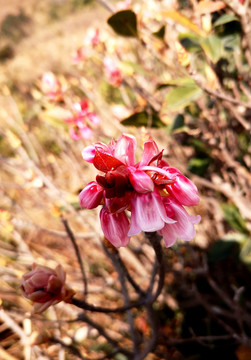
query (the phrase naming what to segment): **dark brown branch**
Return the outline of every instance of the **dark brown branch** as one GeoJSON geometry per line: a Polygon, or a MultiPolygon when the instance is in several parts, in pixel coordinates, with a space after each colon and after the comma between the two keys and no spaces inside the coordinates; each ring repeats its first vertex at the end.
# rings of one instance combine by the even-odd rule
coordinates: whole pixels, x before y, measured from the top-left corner
{"type": "Polygon", "coordinates": [[[80,253],[79,248],[76,241],[75,237],[66,219],[64,219],[61,215],[61,220],[70,239],[74,248],[77,259],[80,266],[82,277],[84,285],[84,295],[86,296],[88,292],[88,287],[86,275],[84,267],[80,253]]]}

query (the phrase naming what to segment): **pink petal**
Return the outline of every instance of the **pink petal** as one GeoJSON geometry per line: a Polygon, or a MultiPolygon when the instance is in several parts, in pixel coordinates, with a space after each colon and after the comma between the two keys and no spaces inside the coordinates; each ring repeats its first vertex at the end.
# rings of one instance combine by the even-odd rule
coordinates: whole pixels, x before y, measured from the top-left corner
{"type": "Polygon", "coordinates": [[[175,221],[167,216],[164,205],[160,196],[157,191],[148,193],[137,195],[132,199],[131,204],[131,224],[128,236],[136,235],[141,230],[147,232],[153,232],[164,228],[165,222],[170,223],[174,223],[175,221]]]}
{"type": "Polygon", "coordinates": [[[176,177],[176,181],[172,184],[167,186],[168,191],[183,205],[186,206],[191,206],[198,205],[200,199],[199,197],[197,188],[193,182],[184,176],[180,174],[179,173],[176,177]]]}
{"type": "Polygon", "coordinates": [[[141,161],[140,162],[140,166],[144,166],[149,164],[150,160],[157,154],[159,153],[159,151],[156,143],[152,140],[147,140],[144,144],[144,148],[141,161]]]}
{"type": "Polygon", "coordinates": [[[90,209],[96,208],[101,203],[103,196],[103,188],[98,184],[94,181],[92,181],[80,192],[79,197],[80,206],[83,208],[90,209]]]}
{"type": "Polygon", "coordinates": [[[173,218],[177,221],[173,224],[166,224],[159,232],[164,238],[165,243],[166,247],[172,246],[178,238],[185,241],[189,241],[193,239],[195,235],[195,231],[194,224],[200,222],[200,216],[192,216],[187,213],[185,209],[181,205],[176,202],[171,200],[169,202],[167,199],[166,208],[167,212],[174,212],[173,218]]]}
{"type": "Polygon", "coordinates": [[[93,162],[95,155],[95,147],[94,145],[91,145],[87,146],[87,147],[83,149],[82,154],[82,158],[83,156],[84,160],[90,163],[94,163],[93,162]]]}
{"type": "Polygon", "coordinates": [[[105,236],[112,244],[116,247],[126,246],[129,242],[130,239],[127,234],[129,229],[129,222],[126,216],[125,212],[123,212],[112,214],[105,207],[101,210],[100,214],[101,226],[105,236]]]}
{"type": "Polygon", "coordinates": [[[69,132],[72,139],[76,141],[81,139],[81,135],[76,131],[75,126],[73,126],[69,128],[69,132]]]}
{"type": "Polygon", "coordinates": [[[131,172],[129,176],[130,182],[135,190],[140,193],[146,193],[150,191],[151,193],[154,189],[154,184],[152,180],[145,172],[140,170],[136,170],[136,171],[131,172]]]}
{"type": "Polygon", "coordinates": [[[122,134],[119,138],[117,142],[115,147],[114,156],[125,164],[131,166],[129,165],[134,165],[134,161],[136,145],[136,141],[135,137],[130,135],[124,134],[122,134]]]}
{"type": "Polygon", "coordinates": [[[89,140],[88,139],[92,138],[93,134],[93,131],[87,126],[82,127],[80,129],[80,131],[82,138],[89,140]]]}
{"type": "Polygon", "coordinates": [[[101,123],[101,119],[100,118],[97,114],[93,113],[89,113],[88,116],[89,120],[95,125],[97,125],[101,123]]]}

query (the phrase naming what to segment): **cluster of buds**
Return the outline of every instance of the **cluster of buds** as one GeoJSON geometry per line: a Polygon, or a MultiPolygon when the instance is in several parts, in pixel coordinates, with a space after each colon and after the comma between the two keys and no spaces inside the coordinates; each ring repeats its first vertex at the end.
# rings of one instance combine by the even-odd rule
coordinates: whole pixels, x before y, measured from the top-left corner
{"type": "Polygon", "coordinates": [[[172,246],[178,238],[187,241],[192,239],[195,235],[194,225],[200,222],[200,216],[189,215],[184,207],[198,205],[199,201],[198,191],[194,183],[187,178],[177,169],[171,166],[162,158],[163,150],[159,151],[156,143],[152,140],[145,141],[142,159],[135,164],[136,139],[132,136],[124,134],[116,141],[112,140],[109,144],[97,143],[84,149],[82,153],[84,159],[95,166],[104,175],[98,174],[95,181],[90,182],[79,194],[81,208],[92,209],[102,204],[100,215],[101,226],[105,236],[115,247],[125,246],[129,243],[130,237],[141,232],[157,232],[163,236],[166,247],[172,246]],[[130,222],[128,215],[130,211],[130,222]]]}
{"type": "Polygon", "coordinates": [[[65,284],[65,280],[66,276],[64,271],[61,265],[58,265],[54,270],[48,267],[33,264],[32,270],[24,275],[22,279],[21,289],[23,296],[32,301],[33,305],[33,313],[40,313],[46,310],[49,306],[54,305],[62,301],[68,302],[70,303],[73,296],[75,292],[69,288],[65,284]]]}
{"type": "Polygon", "coordinates": [[[91,138],[93,134],[91,129],[88,124],[98,125],[101,121],[100,117],[94,112],[90,111],[89,109],[89,105],[87,101],[88,100],[82,100],[82,101],[74,103],[72,107],[72,116],[68,118],[64,119],[70,126],[69,131],[70,131],[70,135],[74,140],[78,140],[82,138],[86,139],[90,139],[91,138]]]}

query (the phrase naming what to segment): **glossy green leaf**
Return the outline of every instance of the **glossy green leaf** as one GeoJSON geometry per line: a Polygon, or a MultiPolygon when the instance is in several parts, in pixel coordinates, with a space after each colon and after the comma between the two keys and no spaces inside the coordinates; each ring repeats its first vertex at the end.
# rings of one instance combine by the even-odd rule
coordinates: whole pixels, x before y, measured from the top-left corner
{"type": "Polygon", "coordinates": [[[182,109],[193,101],[197,100],[203,93],[202,89],[195,85],[191,85],[193,86],[183,86],[172,89],[171,89],[165,97],[165,101],[163,107],[164,105],[165,110],[176,111],[182,109]]]}
{"type": "Polygon", "coordinates": [[[211,35],[201,40],[201,45],[205,53],[210,59],[213,63],[215,63],[221,58],[222,54],[222,42],[220,38],[218,36],[214,35],[211,35]]]}
{"type": "Polygon", "coordinates": [[[122,36],[129,37],[136,37],[138,36],[137,29],[137,19],[136,15],[133,11],[128,9],[129,10],[123,10],[116,13],[109,17],[107,22],[117,34],[122,36]]]}
{"type": "Polygon", "coordinates": [[[160,128],[165,126],[166,125],[162,122],[156,112],[151,115],[150,115],[145,111],[141,111],[143,112],[139,112],[135,113],[127,118],[122,120],[121,123],[126,126],[132,126],[139,127],[143,126],[155,128],[160,128]]]}
{"type": "Polygon", "coordinates": [[[227,23],[234,21],[238,21],[238,18],[236,16],[229,14],[226,13],[224,14],[217,19],[213,24],[214,28],[215,27],[226,24],[227,23]]]}

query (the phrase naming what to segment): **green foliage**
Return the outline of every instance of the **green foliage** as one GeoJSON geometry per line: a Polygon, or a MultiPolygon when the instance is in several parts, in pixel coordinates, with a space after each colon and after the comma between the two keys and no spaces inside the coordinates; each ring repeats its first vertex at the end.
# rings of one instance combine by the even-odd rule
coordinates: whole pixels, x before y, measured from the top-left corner
{"type": "Polygon", "coordinates": [[[213,23],[214,28],[215,27],[220,26],[220,25],[224,25],[231,22],[235,21],[239,21],[237,17],[236,16],[231,14],[226,13],[222,15],[213,23]]]}
{"type": "Polygon", "coordinates": [[[148,127],[149,126],[153,128],[160,128],[166,125],[160,120],[160,119],[157,113],[155,112],[150,113],[146,111],[140,111],[142,112],[137,112],[127,118],[122,120],[121,123],[126,126],[133,126],[140,127],[144,126],[148,127]]]}
{"type": "Polygon", "coordinates": [[[208,36],[207,37],[202,39],[200,43],[202,47],[205,52],[206,56],[214,63],[215,63],[221,58],[222,54],[222,43],[221,39],[217,36],[213,34],[208,36]]]}
{"type": "Polygon", "coordinates": [[[237,207],[233,204],[223,203],[222,206],[221,204],[225,219],[230,226],[234,229],[244,234],[249,234],[249,231],[244,220],[241,215],[237,207]]]}
{"type": "Polygon", "coordinates": [[[123,10],[114,14],[110,17],[109,18],[107,22],[117,34],[122,36],[129,37],[136,37],[138,36],[137,27],[137,18],[135,14],[132,10],[123,10]]]}
{"type": "Polygon", "coordinates": [[[196,84],[189,86],[181,86],[170,90],[166,96],[165,95],[165,100],[164,105],[165,111],[177,111],[181,109],[182,109],[188,105],[193,101],[197,100],[203,93],[202,89],[197,86],[196,84]]]}

